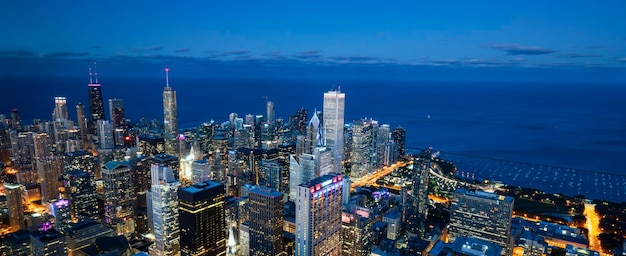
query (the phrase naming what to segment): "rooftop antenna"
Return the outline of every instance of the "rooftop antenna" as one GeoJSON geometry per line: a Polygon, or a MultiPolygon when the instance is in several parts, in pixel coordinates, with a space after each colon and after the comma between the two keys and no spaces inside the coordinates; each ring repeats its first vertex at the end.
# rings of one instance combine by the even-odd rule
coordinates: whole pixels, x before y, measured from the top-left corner
{"type": "Polygon", "coordinates": [[[94,71],[95,79],[95,83],[98,84],[98,79],[97,66],[95,60],[94,62],[94,71]]]}
{"type": "Polygon", "coordinates": [[[92,69],[93,68],[89,67],[89,83],[92,84],[93,84],[92,77],[92,69]]]}
{"type": "Polygon", "coordinates": [[[169,85],[169,68],[165,68],[166,78],[166,88],[167,88],[171,87],[169,85]]]}
{"type": "Polygon", "coordinates": [[[264,98],[266,101],[267,102],[269,98],[268,96],[263,96],[260,98],[264,98]]]}
{"type": "Polygon", "coordinates": [[[338,92],[341,92],[341,86],[339,84],[338,88],[338,92]]]}

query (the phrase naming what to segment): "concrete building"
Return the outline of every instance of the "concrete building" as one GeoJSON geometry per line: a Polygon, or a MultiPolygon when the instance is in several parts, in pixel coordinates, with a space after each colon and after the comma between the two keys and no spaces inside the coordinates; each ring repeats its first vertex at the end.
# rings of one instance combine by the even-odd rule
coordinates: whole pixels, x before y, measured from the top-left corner
{"type": "Polygon", "coordinates": [[[309,255],[342,255],[342,249],[341,236],[342,196],[343,174],[328,174],[298,185],[297,197],[295,201],[296,205],[296,243],[295,254],[304,256],[309,255]]]}

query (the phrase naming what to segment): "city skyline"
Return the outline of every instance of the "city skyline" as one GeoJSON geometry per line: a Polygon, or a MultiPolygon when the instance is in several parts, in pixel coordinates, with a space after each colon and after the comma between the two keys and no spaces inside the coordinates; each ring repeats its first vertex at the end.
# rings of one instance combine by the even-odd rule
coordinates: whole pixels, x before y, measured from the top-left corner
{"type": "Polygon", "coordinates": [[[159,4],[140,2],[121,5],[117,2],[80,3],[64,6],[48,3],[26,4],[22,2],[9,3],[0,12],[0,22],[9,36],[0,43],[0,76],[19,75],[47,75],[70,76],[82,73],[84,65],[96,60],[106,65],[102,72],[115,76],[152,76],[152,70],[170,66],[180,71],[180,76],[264,77],[324,76],[334,78],[355,77],[442,80],[555,80],[624,82],[626,65],[625,38],[621,30],[626,24],[626,20],[619,18],[625,3],[618,1],[594,4],[582,1],[541,3],[540,9],[536,4],[493,1],[484,3],[430,3],[426,5],[402,1],[396,5],[335,3],[319,4],[263,2],[244,5],[196,2],[189,5],[159,4]]]}

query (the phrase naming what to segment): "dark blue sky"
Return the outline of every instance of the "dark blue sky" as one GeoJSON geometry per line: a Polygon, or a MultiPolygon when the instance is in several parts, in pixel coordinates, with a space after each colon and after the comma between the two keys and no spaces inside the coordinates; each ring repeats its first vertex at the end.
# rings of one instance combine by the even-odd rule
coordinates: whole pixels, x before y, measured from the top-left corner
{"type": "Polygon", "coordinates": [[[626,82],[626,1],[603,1],[599,3],[587,1],[409,1],[319,1],[303,3],[299,1],[194,1],[183,4],[173,1],[74,1],[70,3],[54,1],[8,1],[0,4],[0,27],[3,33],[0,42],[0,76],[15,75],[43,75],[53,73],[64,76],[85,75],[90,62],[97,59],[102,76],[161,76],[163,66],[171,66],[173,74],[189,76],[286,77],[350,77],[396,79],[456,80],[545,80],[626,82]]]}

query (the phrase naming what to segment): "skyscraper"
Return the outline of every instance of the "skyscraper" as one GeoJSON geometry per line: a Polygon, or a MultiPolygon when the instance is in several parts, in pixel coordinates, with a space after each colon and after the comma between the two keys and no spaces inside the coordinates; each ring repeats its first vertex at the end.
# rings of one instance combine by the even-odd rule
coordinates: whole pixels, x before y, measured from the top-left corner
{"type": "Polygon", "coordinates": [[[344,124],[345,98],[345,94],[338,91],[331,91],[324,93],[323,112],[323,125],[325,141],[325,146],[333,148],[333,156],[334,172],[341,173],[342,171],[343,146],[344,142],[343,136],[344,124]]]}
{"type": "Polygon", "coordinates": [[[55,97],[54,100],[55,103],[55,107],[53,111],[53,120],[55,123],[55,128],[67,128],[68,114],[66,97],[55,97]]]}
{"type": "Polygon", "coordinates": [[[99,120],[98,123],[98,141],[100,145],[99,146],[100,149],[111,149],[115,147],[114,137],[113,130],[113,125],[107,120],[99,120]]]}
{"type": "Polygon", "coordinates": [[[511,222],[514,198],[481,191],[471,191],[463,189],[457,189],[453,195],[450,213],[449,240],[452,242],[457,238],[463,236],[480,238],[499,245],[503,247],[502,255],[507,255],[510,249],[508,238],[511,227],[511,222]]]}
{"type": "Polygon", "coordinates": [[[73,218],[79,219],[79,221],[97,218],[98,210],[98,205],[96,195],[95,183],[90,173],[80,170],[69,170],[64,173],[62,180],[65,196],[70,202],[70,212],[73,218]]]}
{"type": "Polygon", "coordinates": [[[128,237],[134,233],[133,204],[134,195],[132,177],[132,172],[129,163],[123,162],[110,161],[102,167],[102,177],[104,181],[105,207],[105,223],[110,227],[115,230],[118,235],[124,235],[128,237]]]}
{"type": "Polygon", "coordinates": [[[176,96],[176,92],[169,85],[169,69],[167,68],[165,69],[166,75],[166,87],[164,88],[163,95],[164,122],[165,141],[166,145],[165,152],[172,155],[178,155],[178,150],[179,150],[177,137],[178,137],[177,109],[176,96]]]}
{"type": "Polygon", "coordinates": [[[392,140],[397,143],[399,156],[404,156],[405,152],[406,131],[403,127],[399,126],[393,130],[391,136],[392,136],[392,140]]]}
{"type": "Polygon", "coordinates": [[[275,106],[273,101],[267,101],[266,104],[266,115],[267,119],[266,122],[269,123],[273,123],[275,120],[275,106]]]}
{"type": "Polygon", "coordinates": [[[176,180],[172,169],[164,166],[160,166],[153,164],[151,167],[151,192],[152,228],[155,239],[154,243],[149,248],[150,255],[166,256],[173,255],[180,255],[180,240],[179,223],[178,200],[178,190],[181,184],[180,181],[176,180]]]}
{"type": "Polygon", "coordinates": [[[340,174],[329,174],[314,179],[306,183],[302,183],[298,187],[296,203],[296,246],[295,251],[296,255],[341,255],[342,251],[341,234],[342,224],[341,220],[342,216],[342,180],[343,176],[340,174]]]}
{"type": "Polygon", "coordinates": [[[250,255],[255,256],[270,255],[286,255],[283,249],[283,231],[284,219],[283,212],[284,202],[282,193],[266,187],[255,187],[249,191],[249,209],[250,213],[249,226],[249,241],[250,255]]]}
{"type": "Polygon", "coordinates": [[[69,231],[71,220],[70,205],[69,200],[65,199],[61,199],[59,200],[55,200],[50,203],[50,212],[54,219],[54,228],[65,235],[69,231]]]}
{"type": "Polygon", "coordinates": [[[59,198],[59,192],[58,179],[62,174],[64,169],[63,158],[60,156],[45,156],[37,159],[37,167],[39,179],[39,183],[41,184],[41,196],[42,202],[47,203],[59,198]]]}
{"type": "MultiPolygon", "coordinates": [[[[101,85],[98,80],[98,74],[96,70],[94,71],[95,83],[92,79],[92,73],[90,67],[90,80],[88,86],[89,99],[90,125],[89,129],[91,135],[97,135],[98,120],[105,120],[105,115],[104,106],[101,89],[101,85]]],[[[94,61],[94,70],[96,64],[94,61]]]]}
{"type": "Polygon", "coordinates": [[[25,227],[24,222],[24,211],[23,198],[22,196],[24,188],[22,185],[16,184],[12,184],[5,182],[4,186],[6,197],[9,219],[10,227],[12,231],[17,231],[25,227]]]}
{"type": "Polygon", "coordinates": [[[123,105],[123,99],[112,98],[114,99],[109,99],[109,109],[110,121],[112,125],[116,128],[124,127],[125,123],[125,111],[123,105]]]}
{"type": "Polygon", "coordinates": [[[225,255],[226,251],[226,234],[224,204],[225,194],[225,188],[223,184],[216,182],[211,181],[192,185],[178,190],[179,206],[179,211],[180,243],[182,255],[225,255]]]}
{"type": "Polygon", "coordinates": [[[83,145],[87,145],[87,135],[89,132],[87,125],[87,120],[85,114],[85,109],[83,104],[79,102],[76,106],[77,114],[77,121],[78,127],[80,134],[80,138],[83,144],[83,145]]]}

